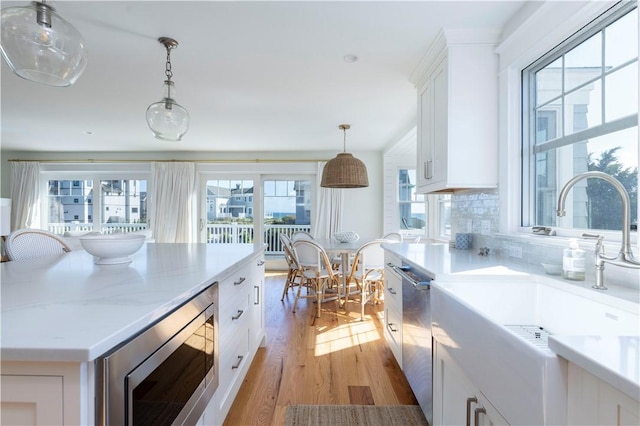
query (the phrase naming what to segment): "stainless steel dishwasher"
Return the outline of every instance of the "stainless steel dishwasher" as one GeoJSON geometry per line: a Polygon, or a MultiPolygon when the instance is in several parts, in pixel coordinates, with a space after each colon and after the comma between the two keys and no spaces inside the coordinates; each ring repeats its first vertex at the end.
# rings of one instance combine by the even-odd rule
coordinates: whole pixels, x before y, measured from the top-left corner
{"type": "Polygon", "coordinates": [[[431,277],[411,265],[403,264],[394,268],[402,277],[402,359],[403,371],[420,406],[430,425],[433,420],[433,385],[432,346],[430,291],[431,277]]]}

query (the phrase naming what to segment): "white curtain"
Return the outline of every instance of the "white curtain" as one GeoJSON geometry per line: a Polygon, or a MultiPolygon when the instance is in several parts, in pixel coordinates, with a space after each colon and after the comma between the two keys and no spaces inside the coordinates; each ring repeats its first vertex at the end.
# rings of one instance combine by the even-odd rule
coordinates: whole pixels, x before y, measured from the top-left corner
{"type": "Polygon", "coordinates": [[[318,162],[317,182],[316,213],[313,229],[314,237],[319,238],[328,238],[332,237],[334,233],[340,231],[342,226],[343,210],[343,201],[344,199],[343,190],[331,188],[324,188],[320,186],[322,173],[326,162],[318,162]]]}
{"type": "Polygon", "coordinates": [[[11,230],[26,228],[38,227],[39,215],[39,180],[40,168],[38,162],[15,161],[11,163],[11,185],[10,189],[12,202],[11,213],[11,230]]]}
{"type": "Polygon", "coordinates": [[[188,243],[193,242],[192,211],[192,206],[195,188],[195,164],[191,162],[156,162],[152,164],[154,178],[153,182],[151,214],[151,228],[153,232],[155,241],[159,243],[188,243]]]}

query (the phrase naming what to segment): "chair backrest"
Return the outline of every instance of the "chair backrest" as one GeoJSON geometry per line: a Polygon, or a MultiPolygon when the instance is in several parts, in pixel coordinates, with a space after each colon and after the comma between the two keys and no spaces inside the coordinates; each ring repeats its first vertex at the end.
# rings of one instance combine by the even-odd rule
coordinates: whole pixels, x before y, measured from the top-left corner
{"type": "Polygon", "coordinates": [[[382,243],[389,242],[383,239],[379,239],[377,240],[369,241],[360,246],[356,252],[354,259],[351,274],[358,270],[363,276],[368,271],[375,269],[382,270],[384,267],[384,250],[381,246],[382,243]]]}
{"type": "Polygon", "coordinates": [[[281,247],[289,246],[290,248],[292,245],[292,241],[290,237],[284,233],[283,234],[282,232],[278,234],[278,236],[281,247]]]}
{"type": "Polygon", "coordinates": [[[13,232],[7,237],[5,248],[7,255],[10,260],[16,260],[27,259],[56,254],[61,254],[72,250],[62,237],[48,231],[35,229],[21,229],[13,232]]]}
{"type": "Polygon", "coordinates": [[[303,231],[299,230],[299,231],[294,232],[291,238],[291,241],[294,242],[300,240],[314,241],[315,240],[311,234],[305,231],[303,231]]]}
{"type": "Polygon", "coordinates": [[[295,252],[293,248],[292,243],[288,236],[282,233],[278,235],[279,237],[282,249],[284,253],[284,257],[290,269],[300,269],[300,265],[296,257],[295,252]]]}
{"type": "Polygon", "coordinates": [[[313,241],[303,240],[298,240],[293,242],[294,253],[301,267],[308,270],[315,270],[324,274],[328,274],[332,279],[334,276],[329,258],[323,247],[313,241]]]}
{"type": "Polygon", "coordinates": [[[383,236],[382,239],[389,241],[388,242],[392,241],[397,242],[402,242],[403,240],[403,238],[401,234],[396,232],[391,232],[393,233],[389,233],[383,236]]]}

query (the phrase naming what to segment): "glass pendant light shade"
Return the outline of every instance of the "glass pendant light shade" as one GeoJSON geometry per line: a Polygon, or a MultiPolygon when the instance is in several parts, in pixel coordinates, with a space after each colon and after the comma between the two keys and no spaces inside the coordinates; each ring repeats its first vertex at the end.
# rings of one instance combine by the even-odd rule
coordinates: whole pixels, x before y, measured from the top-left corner
{"type": "Polygon", "coordinates": [[[32,2],[27,6],[5,8],[1,10],[0,23],[1,41],[0,45],[3,58],[15,74],[25,79],[53,86],[68,86],[74,83],[83,72],[87,64],[88,58],[85,42],[79,31],[58,15],[52,7],[40,2],[32,2]]]}
{"type": "Polygon", "coordinates": [[[172,141],[180,141],[189,128],[189,112],[175,101],[175,87],[174,83],[171,79],[173,75],[170,56],[171,50],[179,46],[177,41],[168,37],[159,37],[158,42],[165,46],[167,54],[165,72],[166,79],[163,86],[163,98],[158,102],[153,103],[147,108],[146,115],[146,119],[149,127],[157,139],[172,141]]]}
{"type": "Polygon", "coordinates": [[[150,105],[146,112],[146,119],[149,126],[156,138],[169,141],[180,141],[189,128],[189,114],[187,110],[172,99],[175,94],[175,89],[174,82],[168,80],[164,82],[164,95],[161,100],[150,105]]]}

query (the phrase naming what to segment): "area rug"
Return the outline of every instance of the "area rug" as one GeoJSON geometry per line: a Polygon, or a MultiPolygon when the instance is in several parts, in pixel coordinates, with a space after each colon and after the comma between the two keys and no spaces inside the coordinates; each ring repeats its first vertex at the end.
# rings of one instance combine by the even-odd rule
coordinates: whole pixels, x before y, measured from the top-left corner
{"type": "Polygon", "coordinates": [[[419,405],[293,405],[287,407],[285,418],[285,426],[387,426],[429,426],[419,405]]]}

